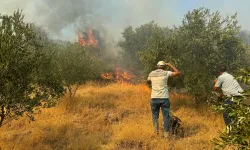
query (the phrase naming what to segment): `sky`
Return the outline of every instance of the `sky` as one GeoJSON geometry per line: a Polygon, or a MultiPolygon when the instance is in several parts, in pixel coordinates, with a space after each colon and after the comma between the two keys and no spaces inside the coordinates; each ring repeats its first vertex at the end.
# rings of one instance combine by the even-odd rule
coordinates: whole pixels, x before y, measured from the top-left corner
{"type": "Polygon", "coordinates": [[[11,14],[18,9],[23,9],[26,21],[34,23],[46,29],[52,38],[56,38],[64,40],[74,40],[76,37],[76,31],[85,27],[90,27],[103,31],[102,36],[108,37],[118,41],[121,37],[121,33],[125,27],[132,25],[134,28],[153,20],[161,26],[167,26],[180,25],[186,13],[195,9],[202,7],[208,8],[213,12],[220,11],[222,16],[231,15],[237,12],[239,23],[243,30],[250,30],[250,17],[247,15],[250,14],[250,9],[248,9],[250,2],[249,0],[0,0],[1,3],[0,8],[0,14],[11,14]]]}

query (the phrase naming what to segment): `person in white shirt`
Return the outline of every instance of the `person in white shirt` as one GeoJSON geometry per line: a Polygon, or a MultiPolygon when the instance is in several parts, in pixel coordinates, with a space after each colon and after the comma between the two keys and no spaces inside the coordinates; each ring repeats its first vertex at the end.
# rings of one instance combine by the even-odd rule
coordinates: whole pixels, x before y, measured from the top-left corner
{"type": "MultiPolygon", "coordinates": [[[[227,104],[231,104],[233,103],[232,98],[234,96],[241,96],[243,91],[243,90],[240,85],[237,81],[232,75],[227,72],[227,70],[226,66],[221,66],[220,69],[220,77],[219,75],[218,79],[214,80],[215,85],[213,86],[213,90],[217,91],[218,90],[221,88],[222,91],[224,96],[228,97],[227,98],[224,103],[227,104]]],[[[231,121],[227,113],[223,113],[224,123],[225,121],[226,126],[230,125],[231,121]]]]}
{"type": "Polygon", "coordinates": [[[170,76],[171,77],[178,76],[180,75],[180,73],[173,65],[169,63],[165,63],[164,61],[159,61],[157,64],[157,69],[153,71],[149,74],[147,82],[152,86],[151,98],[151,102],[150,102],[153,120],[153,124],[155,133],[158,134],[159,130],[158,122],[160,107],[162,110],[162,112],[164,120],[164,137],[168,137],[169,135],[169,113],[170,109],[169,94],[167,82],[170,76]],[[166,71],[167,67],[168,66],[174,71],[166,71]]]}

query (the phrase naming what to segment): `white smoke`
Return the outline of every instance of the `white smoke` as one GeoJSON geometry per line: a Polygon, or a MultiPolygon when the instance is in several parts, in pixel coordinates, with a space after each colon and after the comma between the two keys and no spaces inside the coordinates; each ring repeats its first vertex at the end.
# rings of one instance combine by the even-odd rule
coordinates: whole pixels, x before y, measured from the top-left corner
{"type": "Polygon", "coordinates": [[[25,15],[25,19],[30,22],[32,22],[46,29],[50,33],[52,37],[62,39],[75,39],[76,29],[81,28],[91,27],[95,29],[103,31],[104,36],[111,36],[116,39],[121,36],[122,30],[129,25],[139,25],[153,20],[164,23],[168,22],[172,22],[170,14],[166,9],[161,9],[164,11],[160,11],[161,5],[160,0],[152,1],[154,0],[84,0],[1,0],[0,10],[1,14],[11,14],[18,9],[22,9],[25,15]],[[162,13],[166,13],[163,20],[162,13]]]}
{"type": "MultiPolygon", "coordinates": [[[[121,37],[121,33],[125,27],[131,25],[135,27],[153,20],[163,26],[172,25],[180,25],[186,11],[182,11],[180,15],[180,9],[187,8],[182,4],[180,0],[0,0],[0,14],[11,14],[18,9],[23,9],[26,21],[32,22],[46,29],[50,33],[52,37],[67,40],[74,40],[78,28],[82,29],[87,27],[91,27],[100,31],[101,31],[102,36],[112,37],[116,41],[121,37]]],[[[231,0],[228,2],[222,2],[218,3],[217,0],[211,0],[211,2],[192,2],[193,9],[202,6],[210,8],[214,11],[218,10],[222,12],[223,15],[228,14],[233,14],[238,11],[240,24],[245,29],[249,29],[249,22],[247,17],[248,5],[250,2],[245,1],[241,3],[231,0]]]]}

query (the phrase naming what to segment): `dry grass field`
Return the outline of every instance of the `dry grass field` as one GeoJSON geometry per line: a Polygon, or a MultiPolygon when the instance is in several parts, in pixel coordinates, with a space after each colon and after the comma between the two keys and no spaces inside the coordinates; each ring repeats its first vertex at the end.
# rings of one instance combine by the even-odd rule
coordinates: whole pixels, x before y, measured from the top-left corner
{"type": "MultiPolygon", "coordinates": [[[[1,150],[55,150],[97,150],[101,149],[108,150],[135,150],[139,149],[154,150],[206,150],[213,149],[212,139],[218,136],[218,131],[224,127],[224,123],[220,114],[215,114],[208,108],[194,105],[192,98],[186,95],[171,93],[171,108],[174,114],[182,120],[182,125],[185,131],[185,138],[173,138],[167,139],[163,138],[162,133],[158,136],[153,135],[153,130],[151,114],[149,102],[150,100],[150,90],[144,85],[110,84],[105,86],[94,83],[90,83],[80,87],[74,99],[68,97],[67,95],[59,101],[57,106],[53,108],[48,108],[42,109],[41,113],[35,116],[35,121],[30,121],[25,117],[9,122],[0,128],[0,144],[1,150]]],[[[163,130],[162,125],[162,117],[160,114],[161,131],[163,130]]]]}

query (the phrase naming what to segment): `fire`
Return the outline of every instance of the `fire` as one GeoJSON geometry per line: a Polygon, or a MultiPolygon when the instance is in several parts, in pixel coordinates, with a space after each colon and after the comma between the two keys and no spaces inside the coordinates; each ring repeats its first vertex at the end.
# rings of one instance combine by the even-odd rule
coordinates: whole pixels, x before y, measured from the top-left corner
{"type": "Polygon", "coordinates": [[[98,45],[98,41],[94,38],[93,34],[92,29],[89,29],[88,32],[88,41],[89,45],[92,45],[97,46],[98,45]]]}
{"type": "Polygon", "coordinates": [[[127,82],[131,80],[131,79],[135,77],[134,75],[127,72],[126,71],[122,71],[121,69],[117,67],[115,70],[115,74],[116,76],[115,77],[117,82],[127,82]]]}
{"type": "Polygon", "coordinates": [[[76,33],[78,34],[78,39],[79,43],[83,46],[86,46],[87,44],[87,43],[82,36],[80,32],[76,33]]]}
{"type": "Polygon", "coordinates": [[[101,73],[101,78],[104,79],[111,80],[112,79],[113,81],[114,78],[112,73],[103,73],[102,75],[101,73]]]}
{"type": "Polygon", "coordinates": [[[79,43],[83,46],[89,45],[98,46],[98,39],[97,41],[93,35],[93,33],[92,29],[88,29],[88,32],[87,39],[83,37],[81,33],[79,32],[77,33],[78,37],[78,39],[79,43]]]}
{"type": "MultiPolygon", "coordinates": [[[[135,76],[133,74],[126,71],[123,71],[121,68],[113,66],[115,71],[113,72],[109,72],[101,74],[101,78],[105,80],[109,80],[121,83],[131,83],[131,80],[135,78],[135,76]]],[[[84,36],[84,38],[81,32],[78,32],[77,34],[79,43],[83,46],[93,45],[94,46],[98,46],[98,40],[96,40],[93,34],[92,28],[91,30],[89,27],[87,35],[84,36]]]]}
{"type": "Polygon", "coordinates": [[[115,70],[115,72],[113,73],[110,72],[101,74],[101,77],[102,79],[114,81],[120,83],[127,83],[132,82],[130,81],[136,77],[133,74],[126,71],[122,71],[122,69],[118,67],[116,67],[115,70]]]}

